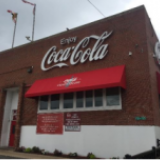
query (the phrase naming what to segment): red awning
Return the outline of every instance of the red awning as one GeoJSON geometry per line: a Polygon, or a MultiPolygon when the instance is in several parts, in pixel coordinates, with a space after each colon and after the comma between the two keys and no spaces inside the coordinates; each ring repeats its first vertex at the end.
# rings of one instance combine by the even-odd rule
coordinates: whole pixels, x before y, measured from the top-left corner
{"type": "Polygon", "coordinates": [[[160,93],[160,74],[157,72],[156,71],[157,78],[158,90],[159,95],[160,93]]]}
{"type": "Polygon", "coordinates": [[[110,68],[106,68],[97,70],[79,73],[63,76],[45,79],[35,81],[34,83],[24,96],[27,97],[35,97],[39,96],[55,94],[66,93],[70,92],[83,91],[97,89],[115,87],[121,87],[125,89],[126,88],[125,75],[125,67],[123,64],[122,66],[118,66],[110,68]]]}

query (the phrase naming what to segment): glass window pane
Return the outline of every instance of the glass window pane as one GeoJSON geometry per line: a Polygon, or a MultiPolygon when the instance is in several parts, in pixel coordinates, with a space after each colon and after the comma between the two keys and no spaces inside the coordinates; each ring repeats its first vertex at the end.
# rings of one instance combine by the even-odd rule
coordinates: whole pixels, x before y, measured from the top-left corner
{"type": "Polygon", "coordinates": [[[99,90],[95,90],[95,105],[96,107],[103,106],[103,94],[102,89],[97,89],[99,90]]]}
{"type": "Polygon", "coordinates": [[[48,108],[48,96],[44,96],[40,97],[40,110],[47,110],[48,108]]]}
{"type": "Polygon", "coordinates": [[[76,107],[79,108],[83,108],[83,92],[77,92],[76,95],[76,107]]]}
{"type": "Polygon", "coordinates": [[[106,89],[106,94],[107,106],[111,106],[120,105],[120,101],[119,88],[108,88],[110,89],[106,89]]]}
{"type": "Polygon", "coordinates": [[[85,96],[86,96],[85,101],[86,99],[85,104],[86,102],[86,107],[93,107],[93,91],[92,90],[90,91],[86,91],[85,96]]]}
{"type": "Polygon", "coordinates": [[[73,93],[65,93],[64,96],[64,108],[67,108],[65,109],[69,108],[73,108],[73,93]]]}
{"type": "Polygon", "coordinates": [[[54,94],[56,95],[51,95],[51,109],[59,109],[59,99],[60,95],[58,94],[54,94]]]}

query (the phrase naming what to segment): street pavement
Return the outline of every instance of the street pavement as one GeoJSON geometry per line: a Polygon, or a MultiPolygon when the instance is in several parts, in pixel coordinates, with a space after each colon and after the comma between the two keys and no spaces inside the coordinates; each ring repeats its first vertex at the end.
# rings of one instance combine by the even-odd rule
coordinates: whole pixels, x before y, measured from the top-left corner
{"type": "Polygon", "coordinates": [[[20,159],[22,158],[17,158],[13,157],[5,156],[0,155],[0,159],[20,159]]]}
{"type": "Polygon", "coordinates": [[[13,148],[3,147],[5,148],[0,148],[0,159],[65,159],[67,158],[52,156],[50,156],[38,154],[28,153],[19,152],[15,152],[13,148]]]}

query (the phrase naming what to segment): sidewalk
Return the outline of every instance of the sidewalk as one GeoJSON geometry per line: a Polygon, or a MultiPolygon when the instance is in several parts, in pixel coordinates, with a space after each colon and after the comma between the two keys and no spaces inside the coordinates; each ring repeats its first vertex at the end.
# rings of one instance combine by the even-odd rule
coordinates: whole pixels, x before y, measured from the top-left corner
{"type": "Polygon", "coordinates": [[[13,157],[24,159],[64,159],[66,158],[51,156],[47,156],[38,154],[34,154],[26,153],[16,152],[11,148],[0,148],[0,155],[4,156],[13,157]]]}

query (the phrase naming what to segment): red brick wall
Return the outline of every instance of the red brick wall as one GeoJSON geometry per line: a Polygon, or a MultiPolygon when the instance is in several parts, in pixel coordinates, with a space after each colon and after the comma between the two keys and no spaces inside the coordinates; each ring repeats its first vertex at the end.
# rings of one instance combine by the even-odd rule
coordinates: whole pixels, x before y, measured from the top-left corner
{"type": "Polygon", "coordinates": [[[6,93],[2,88],[0,91],[0,136],[1,138],[2,127],[3,121],[4,107],[5,103],[6,93]]]}
{"type": "Polygon", "coordinates": [[[150,75],[150,79],[151,95],[151,107],[153,108],[154,124],[160,126],[160,102],[158,96],[159,96],[158,93],[157,81],[156,72],[159,72],[160,74],[160,65],[157,64],[157,58],[153,58],[154,53],[155,55],[154,47],[155,49],[155,44],[158,40],[159,41],[156,35],[152,25],[149,18],[147,14],[146,15],[146,34],[148,54],[149,63],[150,75]]]}
{"type": "MultiPolygon", "coordinates": [[[[23,83],[27,84],[33,84],[35,80],[65,75],[75,73],[88,71],[96,69],[111,67],[126,64],[126,73],[127,89],[122,91],[122,110],[118,111],[103,111],[81,112],[82,121],[82,125],[154,125],[155,121],[154,119],[155,109],[153,106],[153,90],[151,86],[150,76],[152,71],[149,67],[148,52],[148,44],[146,34],[146,13],[144,7],[139,7],[139,8],[101,20],[75,29],[28,44],[0,53],[0,88],[5,87],[9,87],[23,83]],[[39,68],[43,57],[51,46],[56,45],[58,49],[64,49],[70,46],[74,46],[82,39],[87,36],[94,35],[101,35],[105,30],[112,31],[113,29],[113,34],[104,42],[109,44],[108,53],[104,59],[90,62],[88,61],[83,64],[78,63],[77,65],[63,68],[57,68],[44,72],[39,68]],[[73,37],[77,35],[78,39],[77,42],[69,45],[61,46],[59,41],[63,38],[73,37]],[[136,121],[135,116],[146,116],[147,120],[145,121],[136,121]],[[30,66],[34,66],[33,73],[28,75],[27,68],[30,66]],[[130,50],[134,55],[128,56],[130,50]]],[[[23,104],[21,125],[36,125],[37,105],[37,101],[32,99],[24,99],[23,104]]],[[[92,40],[89,47],[92,48],[94,44],[92,40]]],[[[69,61],[67,61],[68,65],[69,61]]]]}

